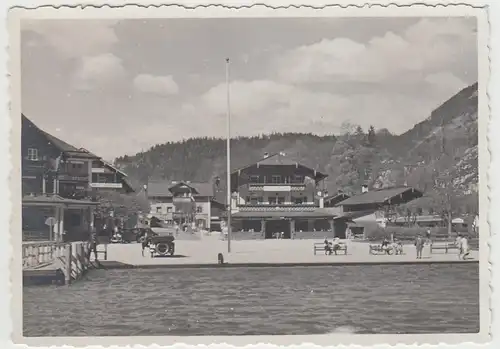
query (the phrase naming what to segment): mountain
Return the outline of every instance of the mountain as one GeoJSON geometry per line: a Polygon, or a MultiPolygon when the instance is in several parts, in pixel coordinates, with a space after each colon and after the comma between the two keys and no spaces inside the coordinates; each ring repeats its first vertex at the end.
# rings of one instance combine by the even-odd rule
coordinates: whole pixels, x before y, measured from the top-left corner
{"type": "MultiPolygon", "coordinates": [[[[295,160],[329,175],[326,181],[328,190],[332,192],[341,189],[351,193],[358,192],[362,184],[366,183],[376,188],[407,184],[429,192],[442,192],[445,188],[437,188],[438,183],[450,183],[446,188],[459,198],[472,196],[472,202],[477,201],[478,165],[478,85],[476,83],[463,89],[432,112],[429,117],[401,135],[394,135],[385,129],[379,130],[362,130],[359,126],[341,135],[320,136],[301,133],[280,133],[251,137],[239,137],[231,141],[231,152],[232,168],[237,168],[256,161],[265,153],[284,152],[295,160]]],[[[147,151],[131,156],[123,156],[116,159],[115,165],[141,184],[151,179],[210,181],[215,177],[224,175],[226,166],[226,140],[213,138],[196,138],[178,142],[170,142],[152,147],[147,151]]]]}

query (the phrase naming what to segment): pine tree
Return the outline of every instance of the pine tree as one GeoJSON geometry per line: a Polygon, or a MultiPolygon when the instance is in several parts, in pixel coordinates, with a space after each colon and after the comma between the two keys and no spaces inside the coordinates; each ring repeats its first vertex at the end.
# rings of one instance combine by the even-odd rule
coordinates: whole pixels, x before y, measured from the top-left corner
{"type": "Polygon", "coordinates": [[[368,131],[367,139],[369,147],[370,146],[374,146],[376,142],[376,134],[375,129],[373,125],[371,125],[368,131]]]}

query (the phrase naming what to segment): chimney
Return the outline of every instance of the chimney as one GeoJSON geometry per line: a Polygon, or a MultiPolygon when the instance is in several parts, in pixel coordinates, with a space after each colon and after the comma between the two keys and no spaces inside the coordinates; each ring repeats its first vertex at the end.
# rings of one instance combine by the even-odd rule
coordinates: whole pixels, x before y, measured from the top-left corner
{"type": "Polygon", "coordinates": [[[368,185],[364,184],[363,186],[362,184],[362,193],[366,193],[370,190],[368,190],[368,185]]]}
{"type": "Polygon", "coordinates": [[[265,152],[264,155],[264,159],[268,158],[269,157],[269,153],[267,152],[265,152]]]}

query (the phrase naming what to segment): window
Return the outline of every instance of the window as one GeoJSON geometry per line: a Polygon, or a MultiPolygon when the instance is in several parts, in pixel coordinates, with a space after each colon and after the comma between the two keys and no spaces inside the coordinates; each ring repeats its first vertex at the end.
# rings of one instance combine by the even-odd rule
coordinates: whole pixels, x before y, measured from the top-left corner
{"type": "Polygon", "coordinates": [[[167,207],[167,213],[172,213],[172,207],[167,207]]]}
{"type": "Polygon", "coordinates": [[[38,149],[34,148],[28,148],[28,153],[27,158],[28,160],[37,161],[39,160],[38,153],[38,149]]]}
{"type": "Polygon", "coordinates": [[[162,207],[161,206],[157,206],[156,208],[156,212],[159,213],[161,212],[162,207]]]}
{"type": "Polygon", "coordinates": [[[299,205],[304,203],[304,198],[302,197],[292,197],[292,201],[294,204],[298,204],[299,205]]]}
{"type": "Polygon", "coordinates": [[[285,200],[285,199],[286,198],[281,196],[277,198],[277,203],[280,204],[284,204],[285,200]]]}
{"type": "Polygon", "coordinates": [[[263,198],[261,197],[247,197],[247,204],[255,205],[260,204],[262,204],[263,200],[263,198]]]}
{"type": "Polygon", "coordinates": [[[299,184],[304,182],[304,176],[300,175],[295,175],[293,181],[294,183],[298,183],[299,184]]]}
{"type": "Polygon", "coordinates": [[[260,179],[259,175],[251,175],[249,178],[249,182],[252,183],[259,183],[260,179]]]}
{"type": "Polygon", "coordinates": [[[277,202],[277,198],[275,197],[269,197],[268,199],[268,203],[272,205],[272,204],[276,204],[277,202]]]}
{"type": "Polygon", "coordinates": [[[279,175],[272,175],[272,182],[273,184],[277,184],[281,183],[281,176],[279,175]]]}
{"type": "Polygon", "coordinates": [[[196,211],[196,213],[202,213],[203,211],[203,206],[197,206],[196,211]]]}

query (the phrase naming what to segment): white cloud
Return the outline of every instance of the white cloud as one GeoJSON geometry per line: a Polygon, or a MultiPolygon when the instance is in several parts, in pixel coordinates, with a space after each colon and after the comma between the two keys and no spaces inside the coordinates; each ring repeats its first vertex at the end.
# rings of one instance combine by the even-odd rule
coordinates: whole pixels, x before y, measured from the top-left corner
{"type": "Polygon", "coordinates": [[[82,56],[91,56],[105,52],[109,52],[110,47],[118,41],[113,27],[116,22],[115,20],[76,20],[22,20],[22,30],[36,32],[64,58],[78,58],[82,56]]]}
{"type": "Polygon", "coordinates": [[[140,74],[135,77],[134,81],[134,85],[136,89],[142,92],[147,93],[161,95],[173,95],[179,93],[179,88],[177,84],[174,80],[172,76],[155,76],[147,74],[140,74]]]}
{"type": "Polygon", "coordinates": [[[430,74],[425,77],[425,81],[433,86],[433,88],[437,89],[446,93],[452,94],[457,92],[463,88],[466,84],[466,83],[451,73],[449,72],[441,72],[439,73],[430,74]]]}
{"type": "MultiPolygon", "coordinates": [[[[233,129],[236,134],[246,135],[264,132],[268,133],[274,131],[306,131],[305,129],[318,122],[333,124],[341,121],[338,114],[350,104],[346,98],[326,92],[314,92],[291,85],[279,83],[267,80],[259,80],[257,81],[232,81],[231,86],[231,106],[233,129]]],[[[215,116],[224,116],[227,110],[227,95],[226,84],[218,84],[202,95],[200,108],[215,116]]],[[[335,130],[322,130],[327,133],[331,133],[335,130]]]]}
{"type": "Polygon", "coordinates": [[[399,35],[389,32],[380,37],[375,37],[365,44],[346,38],[324,39],[319,42],[290,50],[275,59],[273,68],[277,69],[279,78],[285,81],[300,83],[342,81],[381,83],[407,78],[404,74],[424,71],[430,73],[438,72],[446,68],[464,54],[464,50],[476,50],[473,41],[475,37],[474,28],[471,23],[460,19],[423,19],[407,29],[403,34],[399,35]]]}
{"type": "Polygon", "coordinates": [[[82,58],[74,76],[74,84],[77,89],[86,90],[94,88],[103,88],[112,85],[118,80],[122,79],[127,75],[122,63],[121,59],[110,53],[100,55],[82,58]]]}

